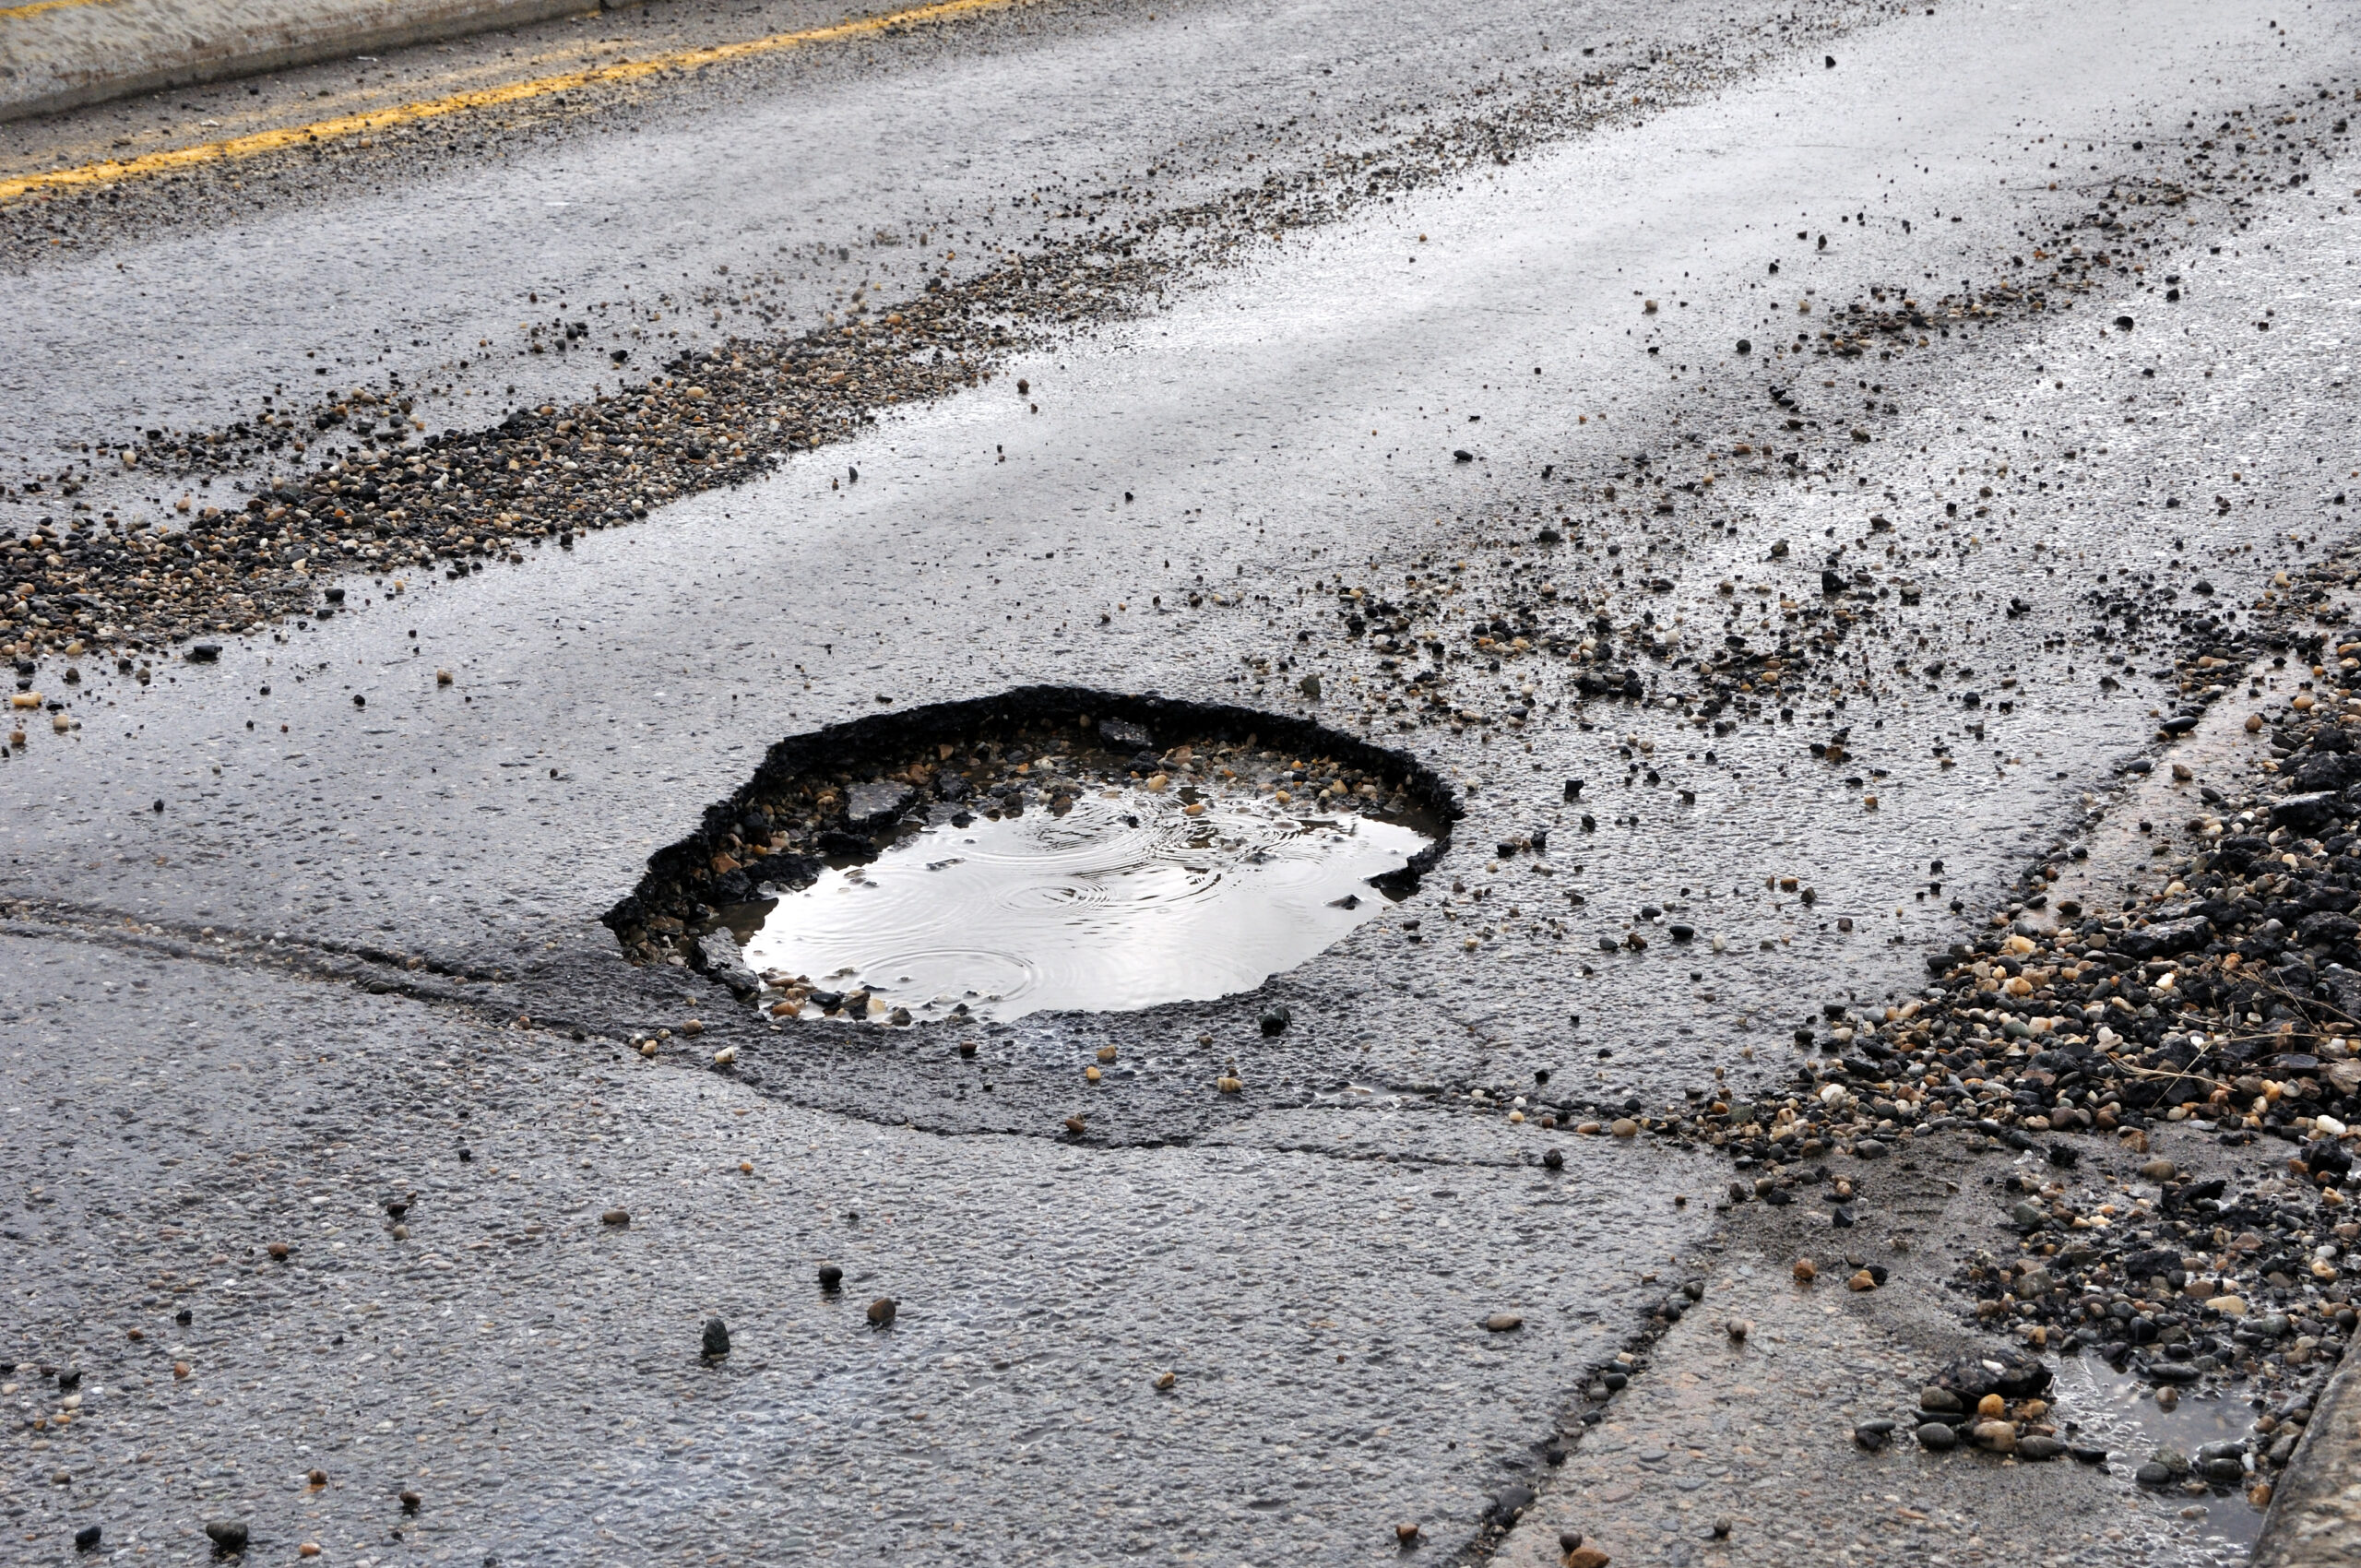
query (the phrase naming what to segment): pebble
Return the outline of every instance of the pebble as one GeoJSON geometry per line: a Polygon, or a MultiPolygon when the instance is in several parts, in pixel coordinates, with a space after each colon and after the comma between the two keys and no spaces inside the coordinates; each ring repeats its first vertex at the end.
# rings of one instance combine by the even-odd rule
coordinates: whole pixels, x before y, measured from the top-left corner
{"type": "Polygon", "coordinates": [[[233,1554],[244,1551],[249,1542],[249,1527],[245,1521],[234,1519],[219,1519],[205,1523],[204,1533],[222,1553],[233,1554]]]}
{"type": "Polygon", "coordinates": [[[1977,1423],[1972,1430],[1971,1435],[1977,1445],[1997,1453],[2007,1454],[2014,1451],[2017,1442],[2015,1427],[2006,1420],[1987,1420],[1977,1423]]]}
{"type": "Polygon", "coordinates": [[[873,1301],[867,1309],[867,1321],[872,1328],[883,1329],[890,1326],[895,1323],[898,1310],[898,1304],[895,1299],[882,1297],[873,1301]]]}
{"type": "Polygon", "coordinates": [[[729,1356],[731,1348],[730,1336],[723,1320],[718,1317],[708,1318],[703,1329],[701,1343],[701,1354],[708,1360],[717,1360],[729,1356]]]}
{"type": "Polygon", "coordinates": [[[1917,1426],[1916,1430],[1916,1440],[1922,1448],[1937,1452],[1948,1451],[1955,1447],[1958,1440],[1955,1429],[1949,1424],[1940,1421],[1928,1421],[1917,1426]]]}
{"type": "Polygon", "coordinates": [[[1808,1257],[1797,1259],[1792,1268],[1792,1276],[1797,1283],[1808,1285],[1816,1279],[1818,1273],[1817,1265],[1808,1257]]]}
{"type": "Polygon", "coordinates": [[[1524,1325],[1524,1319],[1521,1314],[1511,1312],[1495,1312],[1483,1320],[1482,1326],[1491,1333],[1506,1333],[1520,1330],[1524,1325]]]}
{"type": "Polygon", "coordinates": [[[628,1227],[631,1222],[631,1217],[628,1211],[620,1207],[606,1209],[601,1216],[601,1220],[604,1225],[620,1228],[628,1227]]]}
{"type": "Polygon", "coordinates": [[[831,1264],[822,1264],[817,1270],[817,1280],[824,1292],[834,1293],[840,1288],[844,1273],[840,1266],[831,1264]]]}
{"type": "Polygon", "coordinates": [[[92,1524],[81,1527],[77,1530],[73,1538],[76,1549],[81,1551],[92,1551],[98,1548],[102,1538],[102,1526],[92,1524]]]}

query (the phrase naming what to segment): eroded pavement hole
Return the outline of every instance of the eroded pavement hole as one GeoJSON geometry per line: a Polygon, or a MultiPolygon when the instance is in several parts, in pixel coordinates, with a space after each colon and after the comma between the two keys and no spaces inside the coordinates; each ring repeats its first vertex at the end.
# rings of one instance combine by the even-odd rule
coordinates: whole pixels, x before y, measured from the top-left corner
{"type": "Polygon", "coordinates": [[[1062,687],[1031,687],[991,698],[879,716],[780,742],[744,788],[707,811],[697,833],[653,856],[640,887],[605,917],[635,962],[681,964],[710,973],[774,1018],[910,1024],[1010,1018],[1042,1010],[1120,1011],[1237,994],[1299,966],[1410,891],[1444,849],[1458,808],[1446,785],[1417,760],[1287,716],[1062,687]]]}

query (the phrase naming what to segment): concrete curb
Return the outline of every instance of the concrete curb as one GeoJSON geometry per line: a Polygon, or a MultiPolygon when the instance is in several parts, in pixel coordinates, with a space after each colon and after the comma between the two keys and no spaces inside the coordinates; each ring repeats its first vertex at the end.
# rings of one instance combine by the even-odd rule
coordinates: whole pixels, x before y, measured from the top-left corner
{"type": "Polygon", "coordinates": [[[2348,1354],[2317,1403],[2299,1444],[2276,1484],[2272,1504],[2251,1556],[2251,1568],[2345,1568],[2361,1560],[2361,1361],[2348,1354]]]}
{"type": "Polygon", "coordinates": [[[612,0],[34,0],[0,9],[0,122],[26,118],[143,93],[616,7],[612,0]]]}

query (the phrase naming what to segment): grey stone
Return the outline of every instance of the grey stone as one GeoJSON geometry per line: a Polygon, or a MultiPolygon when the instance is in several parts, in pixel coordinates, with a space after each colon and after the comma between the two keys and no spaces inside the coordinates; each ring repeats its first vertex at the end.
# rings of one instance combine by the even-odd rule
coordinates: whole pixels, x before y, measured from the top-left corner
{"type": "Polygon", "coordinates": [[[888,780],[852,785],[847,795],[846,818],[848,826],[858,831],[888,825],[898,818],[912,800],[915,792],[909,785],[888,780]]]}
{"type": "Polygon", "coordinates": [[[733,934],[728,929],[718,929],[698,938],[693,949],[697,968],[721,983],[739,997],[752,996],[760,990],[761,982],[746,964],[733,934]]]}

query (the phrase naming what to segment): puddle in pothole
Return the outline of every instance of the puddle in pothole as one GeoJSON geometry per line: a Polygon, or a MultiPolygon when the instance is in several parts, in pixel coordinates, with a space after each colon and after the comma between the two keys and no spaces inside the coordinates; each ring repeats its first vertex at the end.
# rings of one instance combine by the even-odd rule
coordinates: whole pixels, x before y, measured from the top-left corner
{"type": "Polygon", "coordinates": [[[746,962],[800,1009],[765,996],[766,1011],[816,1017],[866,991],[868,1016],[1012,1018],[1045,1009],[1130,1010],[1241,992],[1305,961],[1381,911],[1389,900],[1370,881],[1400,871],[1435,837],[1403,821],[1347,814],[1310,814],[1253,793],[1135,789],[1087,792],[1064,808],[949,814],[900,837],[867,863],[829,867],[808,887],[781,896],[742,936],[746,962]]]}
{"type": "MultiPolygon", "coordinates": [[[[2169,1412],[2154,1404],[2153,1387],[2116,1371],[2096,1357],[2080,1356],[2058,1360],[2053,1396],[2060,1411],[2079,1425],[2073,1440],[2096,1443],[2109,1450],[2108,1466],[2129,1479],[2141,1464],[2165,1449],[2192,1460],[2205,1445],[2249,1438],[2257,1413],[2248,1398],[2236,1395],[2184,1396],[2169,1412]]],[[[2189,1537],[2190,1561],[2232,1564],[2244,1562],[2260,1531],[2265,1511],[2248,1502],[2245,1489],[2259,1478],[2250,1471],[2236,1483],[2208,1485],[2182,1478],[2148,1492],[2161,1504],[2177,1508],[2189,1537]]]]}

